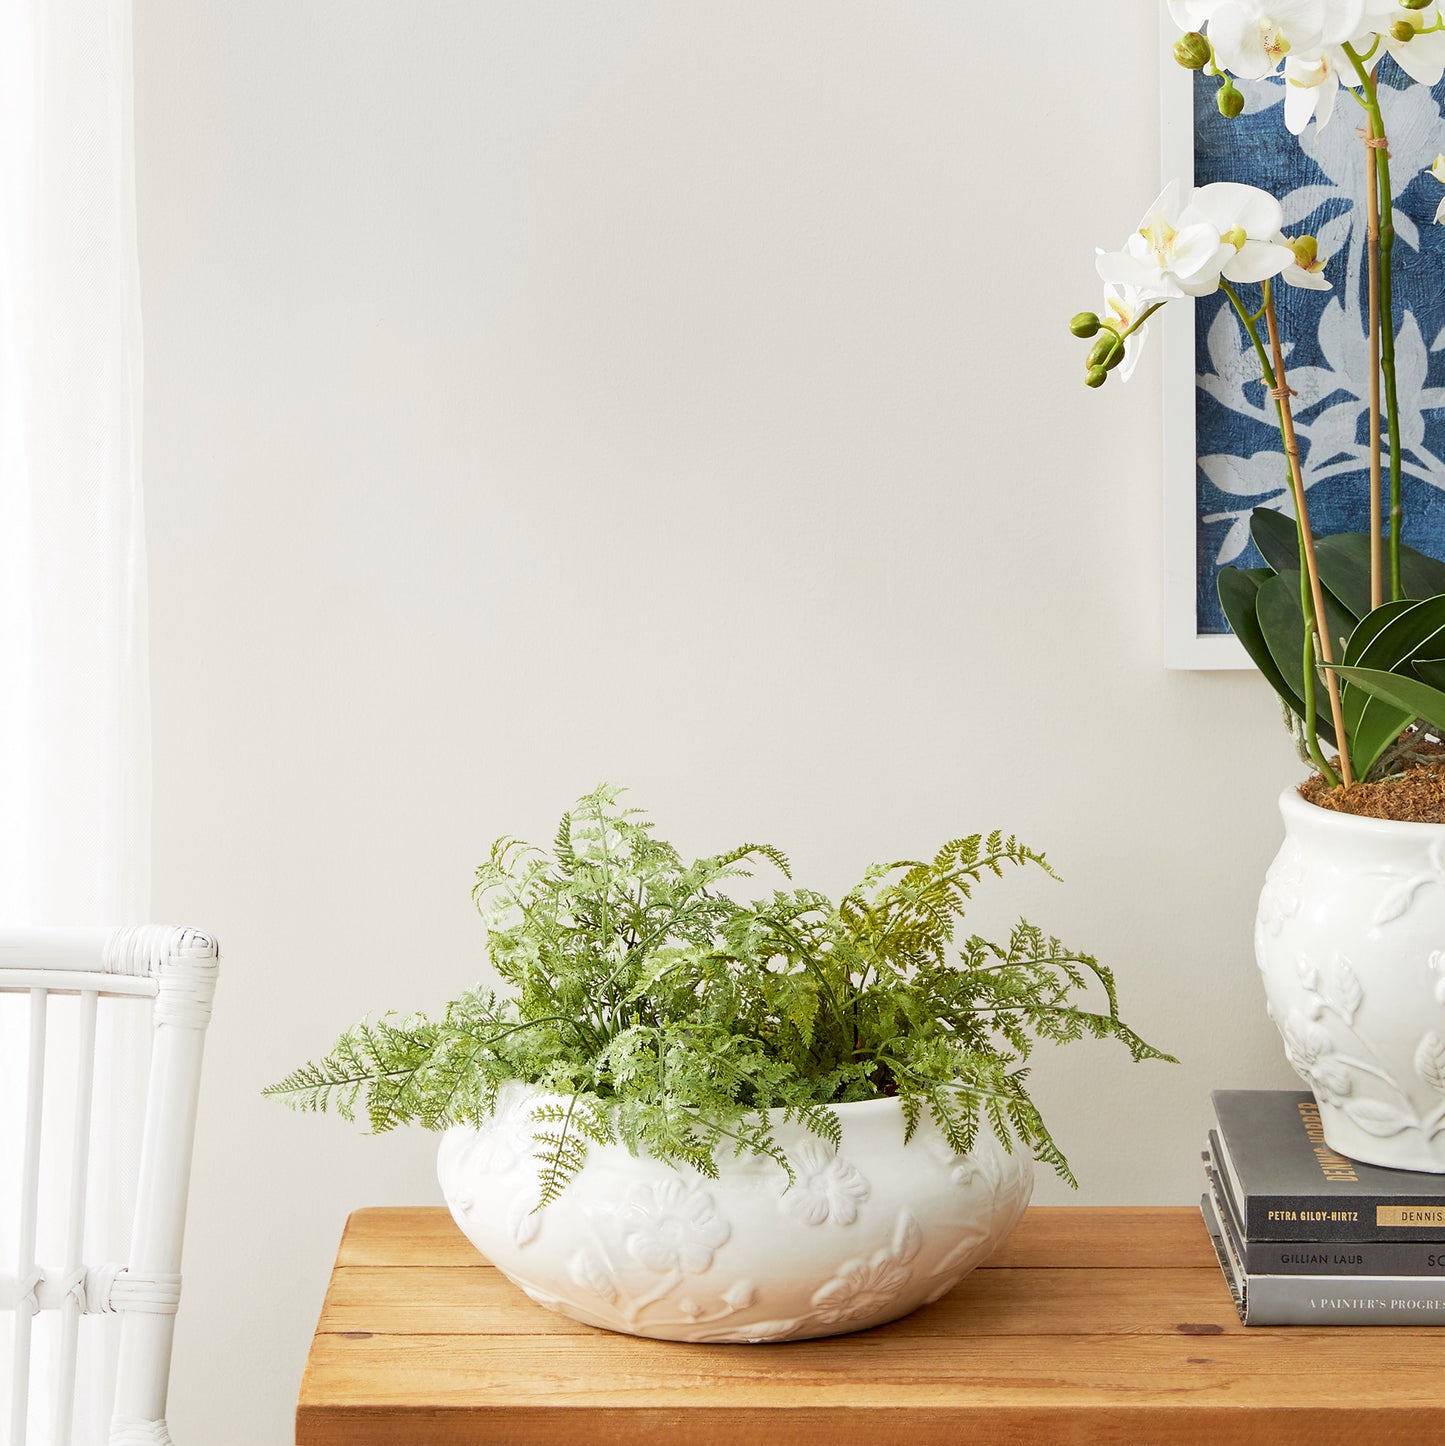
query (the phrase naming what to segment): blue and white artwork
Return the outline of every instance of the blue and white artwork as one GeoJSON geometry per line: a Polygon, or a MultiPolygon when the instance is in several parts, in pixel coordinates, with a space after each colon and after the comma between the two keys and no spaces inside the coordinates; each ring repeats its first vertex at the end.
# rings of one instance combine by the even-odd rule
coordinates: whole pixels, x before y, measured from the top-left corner
{"type": "MultiPolygon", "coordinates": [[[[1298,394],[1294,404],[1311,525],[1317,536],[1368,528],[1368,302],[1366,244],[1364,110],[1344,93],[1324,131],[1312,124],[1298,141],[1283,126],[1283,79],[1238,83],[1246,99],[1246,112],[1233,122],[1220,116],[1214,103],[1218,83],[1196,74],[1194,85],[1195,183],[1236,180],[1262,187],[1281,198],[1287,234],[1316,234],[1333,290],[1313,291],[1275,283],[1289,384],[1298,394]]],[[[1445,226],[1433,221],[1445,190],[1427,169],[1445,149],[1445,81],[1432,90],[1412,83],[1386,58],[1380,68],[1382,110],[1389,140],[1395,204],[1394,303],[1403,464],[1404,542],[1445,559],[1445,226]]],[[[1229,632],[1215,589],[1220,566],[1260,564],[1247,530],[1250,512],[1259,505],[1294,515],[1276,413],[1262,386],[1258,361],[1225,296],[1217,293],[1196,303],[1196,616],[1199,635],[1229,632]]]]}

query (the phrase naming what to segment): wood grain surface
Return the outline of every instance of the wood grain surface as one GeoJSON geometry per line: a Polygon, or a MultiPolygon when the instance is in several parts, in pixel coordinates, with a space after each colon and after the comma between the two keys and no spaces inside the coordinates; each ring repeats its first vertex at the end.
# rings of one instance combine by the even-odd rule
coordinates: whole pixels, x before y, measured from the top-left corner
{"type": "Polygon", "coordinates": [[[1445,1336],[1437,1327],[1246,1329],[1238,1322],[1197,1211],[1185,1208],[1035,1207],[1001,1251],[946,1298],[888,1327],[829,1340],[768,1345],[697,1345],[641,1340],[584,1326],[535,1306],[478,1255],[442,1209],[367,1209],[348,1221],[303,1380],[296,1419],[300,1446],[446,1446],[487,1442],[707,1446],[977,1443],[1266,1443],[1275,1446],[1445,1441],[1445,1336]]]}

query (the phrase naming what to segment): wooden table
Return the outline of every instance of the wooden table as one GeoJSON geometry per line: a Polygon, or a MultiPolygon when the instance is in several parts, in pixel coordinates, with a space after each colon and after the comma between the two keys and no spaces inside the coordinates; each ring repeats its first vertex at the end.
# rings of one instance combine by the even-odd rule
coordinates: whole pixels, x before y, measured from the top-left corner
{"type": "Polygon", "coordinates": [[[943,1300],[891,1325],[845,1338],[764,1346],[703,1346],[639,1340],[583,1326],[535,1306],[474,1252],[442,1209],[372,1209],[355,1212],[347,1225],[302,1383],[296,1429],[301,1446],[423,1446],[489,1442],[712,1446],[808,1443],[830,1446],[996,1442],[1054,1446],[1058,1443],[1266,1443],[1270,1446],[1445,1442],[1445,1332],[1440,1327],[1247,1329],[1239,1325],[1196,1209],[1032,1208],[1003,1251],[943,1300]]]}

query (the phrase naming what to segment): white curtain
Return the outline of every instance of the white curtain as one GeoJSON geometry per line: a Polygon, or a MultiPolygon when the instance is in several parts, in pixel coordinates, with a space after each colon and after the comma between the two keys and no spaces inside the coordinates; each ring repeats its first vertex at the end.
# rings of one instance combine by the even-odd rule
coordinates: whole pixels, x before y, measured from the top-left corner
{"type": "MultiPolygon", "coordinates": [[[[0,919],[9,924],[114,924],[146,921],[149,910],[149,725],[143,524],[140,485],[141,342],[132,137],[130,0],[0,0],[0,919]]],[[[132,1152],[148,1037],[134,1010],[118,1005],[102,1030],[101,1069],[119,1068],[120,1083],[97,1099],[88,1258],[122,1259],[131,1180],[109,1167],[132,1152]]],[[[24,1091],[24,1004],[0,997],[0,1271],[12,1270],[19,1157],[18,1106],[24,1091]]],[[[64,1200],[64,1131],[68,1087],[64,1010],[57,1010],[45,1096],[51,1200],[64,1200]]],[[[108,1395],[108,1331],[89,1321],[76,1440],[103,1442],[108,1395]]],[[[50,1394],[42,1389],[32,1410],[32,1444],[49,1442],[50,1394]]],[[[42,1212],[41,1261],[63,1259],[51,1209],[42,1212]]],[[[0,1335],[0,1367],[8,1367],[8,1340],[0,1335]]]]}

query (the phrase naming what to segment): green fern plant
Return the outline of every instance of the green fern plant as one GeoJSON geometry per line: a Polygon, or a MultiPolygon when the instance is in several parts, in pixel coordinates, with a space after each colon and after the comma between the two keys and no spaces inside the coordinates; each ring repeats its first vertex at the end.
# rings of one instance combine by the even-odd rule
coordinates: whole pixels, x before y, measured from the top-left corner
{"type": "Polygon", "coordinates": [[[970,1149],[985,1118],[1008,1148],[1020,1143],[1072,1184],[1075,1179],[1027,1092],[1028,1059],[1036,1042],[1117,1038],[1135,1060],[1172,1059],[1146,1043],[1120,1019],[1112,973],[1022,920],[1003,943],[956,935],[975,885],[1010,866],[1051,870],[1043,855],[1000,833],[953,839],[928,860],[877,865],[838,903],[807,889],[776,889],[763,900],[740,904],[724,888],[765,863],[789,879],[788,860],[768,844],[748,844],[689,864],[608,786],[585,797],[561,821],[550,854],[504,837],[478,871],[474,896],[487,922],[489,959],[508,992],[475,989],[448,1005],[441,1020],[390,1016],[348,1029],[326,1055],[266,1089],[301,1111],[364,1112],[375,1132],[413,1121],[433,1130],[486,1119],[505,1083],[526,1081],[548,1097],[532,1114],[541,1153],[542,1204],[553,1201],[585,1161],[588,1145],[614,1142],[715,1176],[719,1152],[765,1154],[789,1170],[766,1113],[774,1110],[836,1144],[840,1129],[831,1105],[886,1096],[899,1097],[908,1137],[927,1113],[959,1154],[970,1149]],[[1081,997],[1091,986],[1102,999],[1094,1009],[1081,997]]]}

